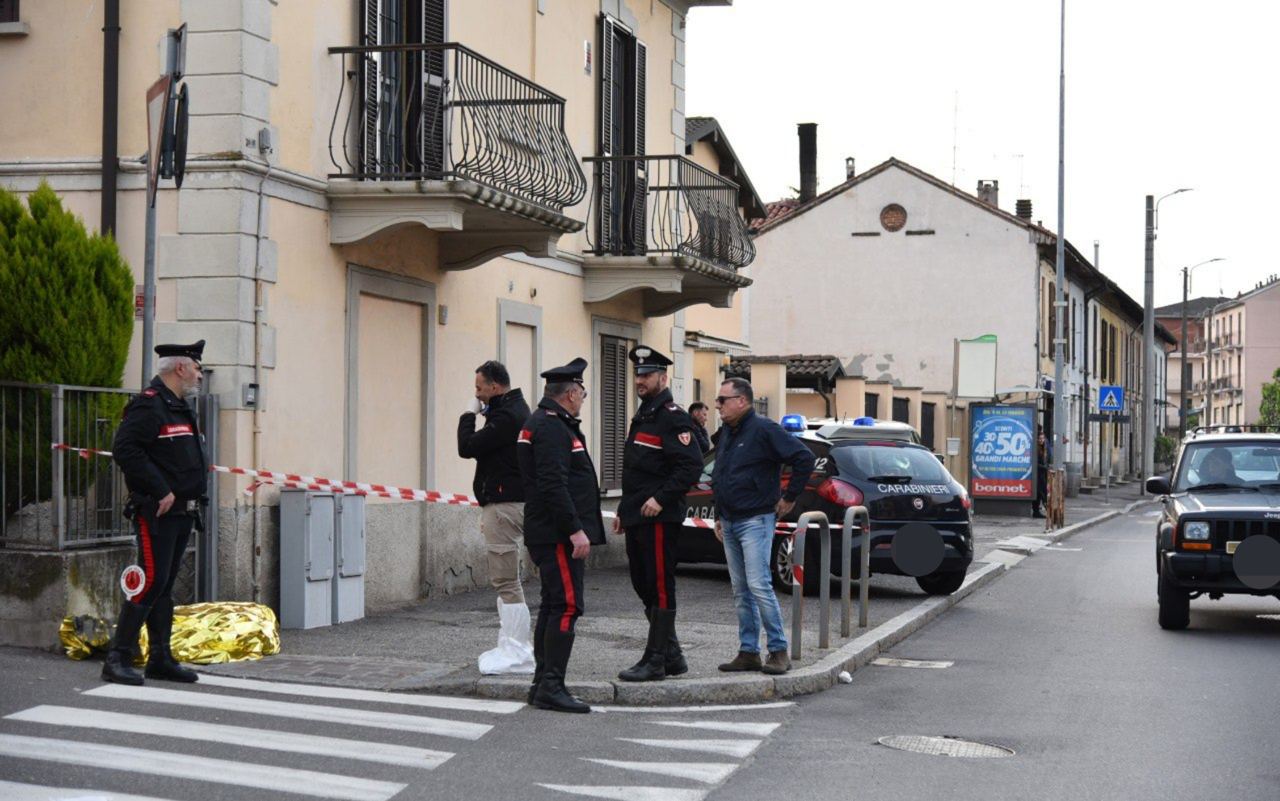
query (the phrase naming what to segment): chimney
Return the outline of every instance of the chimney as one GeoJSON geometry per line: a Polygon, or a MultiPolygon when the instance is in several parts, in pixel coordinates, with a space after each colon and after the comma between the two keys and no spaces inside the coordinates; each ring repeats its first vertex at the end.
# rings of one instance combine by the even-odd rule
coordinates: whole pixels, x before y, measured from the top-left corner
{"type": "Polygon", "coordinates": [[[1016,216],[1026,221],[1030,222],[1032,218],[1032,201],[1029,199],[1018,199],[1016,202],[1016,216]]]}
{"type": "Polygon", "coordinates": [[[998,180],[979,180],[977,190],[977,196],[981,201],[998,208],[998,180]]]}
{"type": "Polygon", "coordinates": [[[798,123],[800,175],[800,202],[806,202],[813,199],[816,195],[817,186],[816,163],[816,123],[798,123]]]}
{"type": "Polygon", "coordinates": [[[845,161],[846,171],[846,179],[852,179],[855,175],[855,161],[854,157],[847,157],[845,161]]]}

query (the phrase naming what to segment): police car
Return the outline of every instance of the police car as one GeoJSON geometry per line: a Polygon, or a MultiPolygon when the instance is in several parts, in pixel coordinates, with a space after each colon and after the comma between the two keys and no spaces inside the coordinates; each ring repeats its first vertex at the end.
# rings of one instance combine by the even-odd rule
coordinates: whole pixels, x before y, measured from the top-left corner
{"type": "MultiPolygon", "coordinates": [[[[915,579],[925,593],[941,595],[953,593],[962,583],[973,556],[971,500],[963,486],[956,481],[930,450],[902,433],[901,424],[889,424],[862,417],[845,426],[854,431],[809,431],[803,422],[784,418],[784,424],[815,454],[815,469],[791,513],[780,522],[792,522],[807,511],[823,511],[832,523],[841,525],[847,507],[866,506],[872,519],[871,573],[905,575],[895,563],[891,552],[895,531],[910,522],[924,522],[938,530],[944,545],[943,561],[933,572],[915,579]]],[[[725,563],[724,549],[711,530],[687,520],[679,540],[679,563],[725,563]]],[[[690,518],[714,519],[714,489],[710,482],[716,456],[714,449],[705,456],[701,481],[687,496],[690,518]]],[[[780,528],[775,533],[770,566],[775,583],[785,589],[791,588],[793,553],[792,529],[780,528]]],[[[820,538],[812,531],[806,538],[804,590],[807,595],[819,591],[820,538]]],[[[839,572],[842,530],[832,529],[832,571],[839,572]]],[[[855,547],[853,561],[855,573],[860,559],[855,547]]]]}

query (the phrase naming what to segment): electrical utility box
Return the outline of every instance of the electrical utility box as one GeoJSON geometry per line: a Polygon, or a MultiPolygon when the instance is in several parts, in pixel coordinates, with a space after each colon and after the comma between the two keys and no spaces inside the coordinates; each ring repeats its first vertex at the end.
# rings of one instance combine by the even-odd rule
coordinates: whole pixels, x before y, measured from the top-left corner
{"type": "Polygon", "coordinates": [[[365,606],[365,589],[364,578],[366,563],[365,496],[339,494],[333,497],[334,504],[335,556],[336,571],[333,582],[332,622],[339,623],[364,618],[365,606]]]}
{"type": "Polygon", "coordinates": [[[334,621],[335,530],[335,499],[333,494],[287,489],[281,491],[280,512],[280,621],[283,629],[304,629],[330,625],[334,621]]]}

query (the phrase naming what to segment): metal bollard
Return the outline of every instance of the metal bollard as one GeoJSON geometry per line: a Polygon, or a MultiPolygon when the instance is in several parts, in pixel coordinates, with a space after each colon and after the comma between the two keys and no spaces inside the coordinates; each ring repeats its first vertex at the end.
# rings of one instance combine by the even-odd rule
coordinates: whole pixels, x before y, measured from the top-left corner
{"type": "Polygon", "coordinates": [[[803,513],[797,522],[792,551],[792,659],[800,659],[803,626],[805,542],[808,529],[811,523],[817,522],[821,545],[819,595],[820,611],[819,648],[829,648],[830,534],[830,523],[824,512],[817,511],[803,513]]]}
{"type": "Polygon", "coordinates": [[[870,522],[869,511],[864,506],[848,507],[844,515],[840,580],[841,594],[841,637],[849,637],[851,633],[851,583],[852,561],[851,556],[854,543],[853,528],[855,519],[860,521],[858,542],[861,556],[859,622],[860,627],[867,627],[867,619],[869,564],[869,548],[863,547],[863,543],[869,543],[870,522]]]}

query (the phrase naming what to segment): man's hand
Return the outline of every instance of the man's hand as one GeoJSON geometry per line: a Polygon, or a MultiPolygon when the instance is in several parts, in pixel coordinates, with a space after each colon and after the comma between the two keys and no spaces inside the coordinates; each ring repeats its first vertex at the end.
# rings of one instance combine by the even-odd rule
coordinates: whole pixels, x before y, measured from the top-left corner
{"type": "Polygon", "coordinates": [[[577,559],[584,559],[588,556],[590,549],[590,543],[588,538],[584,531],[580,530],[570,536],[570,541],[573,545],[572,558],[577,559]]]}
{"type": "Polygon", "coordinates": [[[171,491],[159,501],[157,512],[157,517],[166,514],[173,505],[175,501],[175,497],[171,491]]]}
{"type": "Polygon", "coordinates": [[[783,498],[778,501],[778,502],[775,508],[776,517],[780,519],[792,511],[795,505],[795,501],[790,501],[783,498]]]}
{"type": "Polygon", "coordinates": [[[643,504],[641,511],[643,517],[655,517],[661,513],[663,509],[662,505],[657,502],[655,498],[651,497],[643,504]]]}
{"type": "Polygon", "coordinates": [[[723,531],[722,524],[718,519],[715,524],[714,532],[717,540],[723,544],[724,540],[724,536],[723,531]]]}
{"type": "Polygon", "coordinates": [[[479,414],[483,408],[483,403],[477,398],[473,397],[466,408],[465,411],[472,414],[479,414]]]}
{"type": "Polygon", "coordinates": [[[623,528],[621,523],[620,518],[615,516],[613,519],[612,527],[612,531],[615,535],[623,533],[623,528]]]}

